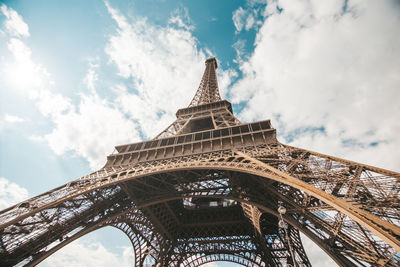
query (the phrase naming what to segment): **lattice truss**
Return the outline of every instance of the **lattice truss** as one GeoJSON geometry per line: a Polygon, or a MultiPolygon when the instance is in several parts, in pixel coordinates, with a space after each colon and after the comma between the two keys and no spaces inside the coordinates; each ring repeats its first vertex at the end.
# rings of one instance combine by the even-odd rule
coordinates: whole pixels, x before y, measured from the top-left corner
{"type": "Polygon", "coordinates": [[[22,265],[35,265],[59,249],[80,237],[105,226],[113,226],[124,232],[130,238],[135,254],[135,266],[197,266],[214,261],[228,261],[248,266],[311,266],[299,236],[299,230],[316,243],[341,266],[400,266],[400,174],[374,167],[281,144],[276,139],[276,134],[269,121],[242,124],[233,114],[231,104],[220,98],[215,70],[218,66],[214,58],[206,60],[206,68],[199,88],[189,107],[177,111],[177,120],[151,141],[117,146],[115,154],[109,156],[106,165],[100,170],[23,202],[0,212],[0,266],[22,265]],[[277,212],[281,207],[285,207],[287,213],[277,212]]]}
{"type": "Polygon", "coordinates": [[[107,225],[113,225],[123,230],[130,238],[134,247],[137,267],[146,261],[163,266],[194,266],[214,260],[227,260],[249,266],[283,266],[292,261],[285,239],[276,227],[277,207],[283,203],[288,210],[283,219],[289,224],[290,239],[296,249],[295,257],[298,265],[309,266],[296,229],[300,230],[313,240],[340,264],[344,266],[363,265],[376,265],[399,266],[400,260],[398,252],[400,212],[399,191],[399,174],[280,144],[271,144],[232,150],[201,154],[150,162],[139,163],[134,166],[123,166],[106,168],[10,208],[0,213],[1,231],[1,259],[11,265],[20,262],[36,264],[66,244],[85,234],[107,225]],[[196,218],[185,217],[183,203],[186,198],[231,199],[248,207],[234,206],[206,214],[216,217],[212,223],[206,220],[202,226],[201,218],[206,216],[200,212],[196,218]],[[235,212],[239,208],[245,212],[235,212]],[[259,221],[254,228],[254,221],[259,221]],[[254,231],[261,233],[254,236],[254,231]],[[241,217],[237,214],[247,214],[241,217]]]}
{"type": "Polygon", "coordinates": [[[177,135],[182,134],[189,124],[190,122],[204,118],[210,118],[213,125],[214,129],[220,129],[226,127],[233,126],[237,125],[241,123],[232,113],[227,106],[223,105],[222,106],[216,105],[210,105],[211,107],[206,110],[201,110],[201,109],[196,112],[192,112],[188,114],[178,115],[176,120],[158,135],[154,138],[157,139],[164,138],[177,135]]]}
{"type": "Polygon", "coordinates": [[[211,58],[206,61],[206,67],[198,89],[196,93],[189,106],[189,107],[196,106],[203,104],[211,103],[222,100],[219,93],[218,84],[216,76],[217,62],[215,58],[211,58]]]}

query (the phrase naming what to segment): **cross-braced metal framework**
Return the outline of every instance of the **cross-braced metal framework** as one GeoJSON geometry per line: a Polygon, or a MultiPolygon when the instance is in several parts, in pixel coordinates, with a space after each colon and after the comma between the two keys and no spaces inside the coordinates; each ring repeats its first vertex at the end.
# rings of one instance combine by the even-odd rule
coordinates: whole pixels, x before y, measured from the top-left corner
{"type": "Polygon", "coordinates": [[[394,172],[282,144],[276,140],[276,132],[268,121],[243,124],[234,117],[230,102],[220,100],[215,73],[216,59],[206,60],[206,69],[199,89],[189,107],[177,111],[177,120],[153,140],[117,146],[116,153],[108,156],[106,165],[100,170],[4,210],[0,214],[0,260],[2,266],[23,265],[35,265],[67,244],[86,234],[106,226],[113,226],[123,231],[130,238],[135,254],[134,266],[197,266],[214,261],[230,261],[246,266],[311,266],[298,235],[302,232],[317,244],[341,266],[400,266],[400,174],[394,172]]]}
{"type": "Polygon", "coordinates": [[[216,70],[218,66],[215,58],[210,58],[206,60],[206,68],[202,78],[201,82],[197,91],[189,106],[189,107],[202,105],[203,104],[207,104],[215,102],[222,100],[219,93],[218,84],[216,76],[216,70]]]}

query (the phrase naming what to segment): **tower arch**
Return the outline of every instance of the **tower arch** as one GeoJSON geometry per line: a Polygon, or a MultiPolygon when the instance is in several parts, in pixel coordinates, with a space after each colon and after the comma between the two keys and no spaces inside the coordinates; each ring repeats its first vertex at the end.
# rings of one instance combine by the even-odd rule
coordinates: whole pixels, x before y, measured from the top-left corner
{"type": "Polygon", "coordinates": [[[112,225],[126,232],[135,246],[140,248],[136,265],[143,265],[143,260],[151,256],[157,266],[172,266],[195,254],[195,248],[202,248],[201,255],[213,255],[213,246],[221,246],[220,253],[214,254],[241,255],[245,252],[260,258],[265,265],[281,266],[295,260],[297,265],[310,266],[298,235],[298,229],[313,240],[341,266],[368,265],[380,265],[397,266],[400,262],[400,205],[398,201],[400,184],[400,174],[386,170],[282,144],[276,140],[276,131],[269,120],[243,124],[233,114],[232,106],[228,101],[220,99],[215,72],[217,66],[215,58],[206,62],[206,69],[196,95],[188,107],[178,110],[176,120],[152,140],[116,146],[116,152],[107,157],[107,162],[102,169],[0,212],[0,257],[4,264],[12,265],[21,262],[35,264],[73,240],[107,225],[112,225]],[[240,246],[222,249],[223,243],[251,244],[251,249],[235,251],[240,246]],[[283,214],[277,211],[283,205],[287,212],[283,214]],[[284,221],[277,223],[276,217],[284,221]]]}

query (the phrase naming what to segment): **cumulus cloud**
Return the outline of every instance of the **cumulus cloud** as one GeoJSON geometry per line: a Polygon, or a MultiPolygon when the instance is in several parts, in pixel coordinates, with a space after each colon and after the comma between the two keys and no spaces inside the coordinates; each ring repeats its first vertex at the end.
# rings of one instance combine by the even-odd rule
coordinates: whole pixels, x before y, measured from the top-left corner
{"type": "Polygon", "coordinates": [[[134,262],[134,253],[132,248],[128,247],[122,248],[120,255],[112,252],[105,248],[101,243],[97,242],[90,243],[79,240],[76,240],[66,246],[49,257],[38,265],[42,267],[52,266],[67,267],[71,266],[82,267],[99,267],[118,266],[125,267],[132,266],[134,262]]]}
{"type": "Polygon", "coordinates": [[[23,187],[22,187],[15,183],[11,182],[7,179],[3,177],[0,177],[0,210],[2,210],[20,202],[28,198],[28,190],[23,187]]]}
{"type": "MultiPolygon", "coordinates": [[[[118,27],[115,34],[110,36],[106,51],[110,58],[111,62],[117,66],[120,76],[130,81],[130,86],[118,85],[114,88],[118,94],[117,101],[124,112],[128,113],[133,120],[138,122],[145,137],[153,137],[175,119],[175,113],[177,109],[188,105],[198,86],[204,69],[204,63],[207,53],[198,47],[198,42],[191,32],[192,28],[186,8],[174,11],[168,24],[164,27],[154,25],[148,22],[146,18],[136,18],[130,21],[117,10],[106,3],[107,8],[118,27]]],[[[235,72],[218,69],[218,76],[222,79],[220,85],[223,93],[230,82],[230,78],[234,76],[235,72]]]]}
{"type": "MultiPolygon", "coordinates": [[[[58,93],[53,92],[54,83],[51,79],[49,72],[40,64],[32,60],[32,50],[18,37],[30,35],[27,31],[28,27],[26,24],[26,32],[24,32],[20,22],[23,21],[22,17],[13,10],[3,5],[1,9],[8,19],[5,26],[9,34],[8,48],[15,60],[11,64],[5,65],[2,70],[10,87],[20,89],[24,96],[30,97],[35,103],[39,111],[53,123],[54,127],[51,132],[43,136],[33,136],[27,137],[33,141],[46,141],[54,152],[59,155],[69,152],[88,160],[91,168],[96,169],[102,166],[105,162],[106,156],[111,153],[115,145],[139,140],[139,134],[133,121],[129,120],[116,104],[99,97],[96,91],[95,86],[98,76],[96,72],[98,65],[95,61],[90,61],[88,71],[83,81],[89,90],[88,94],[80,94],[79,103],[75,104],[68,98],[58,93]],[[19,29],[19,34],[14,33],[19,29]]],[[[22,120],[16,116],[6,115],[5,120],[9,122],[17,122],[22,120]]]]}
{"type": "Polygon", "coordinates": [[[14,10],[12,8],[8,8],[5,4],[0,5],[0,10],[6,18],[5,23],[4,21],[5,27],[5,28],[10,35],[20,37],[28,37],[29,35],[29,29],[28,25],[24,22],[23,18],[14,10]]]}
{"type": "Polygon", "coordinates": [[[76,155],[87,159],[92,169],[96,169],[102,167],[105,163],[106,156],[111,153],[116,144],[120,144],[127,143],[139,140],[139,135],[135,124],[130,120],[114,105],[108,101],[97,96],[97,94],[81,94],[79,105],[73,105],[69,99],[59,94],[55,94],[48,91],[42,91],[38,96],[37,105],[42,114],[49,117],[55,126],[52,131],[44,137],[53,151],[57,154],[61,155],[69,151],[73,151],[76,155]]]}
{"type": "Polygon", "coordinates": [[[27,95],[31,94],[33,91],[52,83],[49,74],[43,66],[34,62],[31,57],[32,51],[21,39],[23,37],[29,37],[29,30],[28,26],[20,15],[14,9],[7,7],[5,4],[1,4],[0,10],[6,18],[4,24],[6,37],[8,38],[7,47],[10,53],[13,55],[14,61],[9,63],[4,63],[1,65],[2,69],[0,71],[6,85],[14,89],[18,89],[23,93],[27,95]]]}
{"type": "MultiPolygon", "coordinates": [[[[90,60],[88,71],[83,81],[90,93],[81,93],[77,104],[61,94],[54,92],[54,83],[45,67],[32,60],[32,51],[21,39],[10,36],[8,47],[15,59],[14,63],[3,68],[10,85],[22,89],[25,94],[33,99],[40,112],[54,124],[52,131],[46,135],[28,137],[34,141],[46,141],[54,152],[59,155],[69,152],[87,159],[93,169],[101,167],[105,162],[106,156],[111,153],[115,145],[132,142],[140,140],[139,130],[145,137],[153,137],[175,119],[174,115],[177,109],[188,105],[200,81],[207,53],[198,48],[196,39],[192,34],[193,27],[187,9],[181,8],[174,11],[165,27],[156,26],[147,22],[146,18],[139,18],[129,22],[118,10],[114,9],[106,2],[107,9],[117,24],[116,33],[110,36],[106,50],[111,62],[117,66],[118,74],[127,81],[123,84],[116,84],[113,89],[116,94],[115,99],[109,100],[99,97],[96,91],[96,83],[99,78],[97,72],[99,65],[96,60],[90,60]]],[[[222,95],[236,73],[231,70],[227,71],[218,70],[222,95]]],[[[14,10],[17,17],[23,19],[14,10]]],[[[3,10],[10,10],[3,6],[3,10]]]]}
{"type": "Polygon", "coordinates": [[[400,83],[400,49],[400,36],[397,31],[400,27],[399,6],[391,1],[378,2],[374,1],[292,1],[268,1],[263,13],[265,20],[256,37],[254,52],[240,66],[243,76],[232,88],[231,95],[234,103],[243,103],[245,107],[239,116],[245,121],[270,118],[278,130],[278,137],[283,141],[302,147],[392,169],[398,169],[400,154],[395,148],[400,146],[400,139],[397,133],[400,129],[400,123],[396,115],[400,113],[400,107],[397,102],[400,97],[399,87],[400,83]]]}

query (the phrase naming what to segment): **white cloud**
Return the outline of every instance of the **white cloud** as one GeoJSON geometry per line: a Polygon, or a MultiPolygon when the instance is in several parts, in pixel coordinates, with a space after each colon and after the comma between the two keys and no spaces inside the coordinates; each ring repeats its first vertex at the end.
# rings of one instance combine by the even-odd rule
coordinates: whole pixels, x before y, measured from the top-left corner
{"type": "Polygon", "coordinates": [[[13,123],[17,122],[21,122],[26,121],[22,118],[14,115],[5,114],[4,119],[7,122],[13,123]]]}
{"type": "Polygon", "coordinates": [[[245,56],[245,50],[246,40],[244,39],[239,39],[239,40],[235,42],[232,46],[235,50],[236,54],[236,59],[234,61],[237,63],[242,64],[243,62],[243,58],[241,57],[245,56]]]}
{"type": "Polygon", "coordinates": [[[31,50],[19,39],[15,38],[11,38],[9,43],[8,44],[8,48],[12,53],[17,61],[25,61],[30,60],[31,54],[31,50]]]}
{"type": "Polygon", "coordinates": [[[233,86],[231,93],[234,102],[244,102],[245,107],[240,116],[245,121],[270,118],[278,130],[278,137],[285,137],[283,141],[290,142],[294,135],[294,141],[290,144],[387,168],[399,170],[400,151],[394,149],[400,146],[400,139],[397,133],[400,129],[400,122],[395,114],[400,114],[400,108],[398,104],[400,79],[400,52],[397,48],[400,44],[400,36],[397,31],[400,27],[399,6],[389,1],[380,2],[372,1],[353,1],[349,0],[344,13],[345,1],[328,1],[328,7],[320,1],[269,1],[264,12],[265,22],[257,34],[254,53],[240,66],[244,77],[233,86]],[[280,13],[275,5],[283,9],[280,13]]]}
{"type": "Polygon", "coordinates": [[[219,71],[217,68],[217,77],[220,94],[222,99],[226,99],[227,97],[228,91],[227,89],[230,84],[231,84],[232,80],[238,76],[238,74],[234,69],[230,69],[222,71],[219,71]]]}
{"type": "Polygon", "coordinates": [[[31,57],[32,51],[21,39],[21,37],[28,37],[29,35],[28,25],[24,21],[22,17],[14,10],[3,4],[0,7],[1,12],[6,16],[5,25],[5,32],[2,32],[7,39],[8,37],[7,47],[14,58],[14,62],[5,62],[1,64],[2,69],[0,71],[1,76],[4,78],[5,86],[8,86],[13,89],[18,89],[24,94],[29,95],[34,94],[34,92],[53,83],[47,70],[42,66],[34,62],[31,57]]]}
{"type": "Polygon", "coordinates": [[[0,177],[0,210],[2,210],[20,202],[28,198],[28,191],[24,188],[15,183],[11,182],[5,178],[4,177],[0,177]]]}
{"type": "Polygon", "coordinates": [[[33,62],[31,58],[31,49],[23,42],[19,39],[15,38],[10,38],[8,44],[8,48],[11,53],[14,57],[15,61],[9,64],[4,65],[2,72],[8,85],[14,88],[18,89],[22,92],[27,95],[31,95],[35,91],[46,86],[52,83],[50,76],[46,69],[39,64],[33,62]]]}
{"type": "Polygon", "coordinates": [[[256,21],[255,16],[254,14],[249,14],[247,18],[246,17],[245,30],[247,31],[251,29],[255,24],[256,21]]]}
{"type": "Polygon", "coordinates": [[[29,30],[28,26],[24,21],[22,17],[14,10],[12,8],[8,8],[5,4],[2,4],[0,8],[1,11],[6,18],[5,23],[5,27],[8,33],[13,36],[22,37],[28,37],[29,35],[29,30]]]}
{"type": "Polygon", "coordinates": [[[80,102],[77,106],[71,104],[70,100],[61,95],[52,93],[48,91],[42,91],[38,96],[37,104],[40,111],[51,119],[55,126],[51,133],[47,134],[45,138],[51,148],[55,153],[60,155],[72,150],[76,155],[87,159],[92,169],[96,169],[102,167],[105,163],[106,156],[112,152],[115,145],[127,143],[139,140],[139,135],[136,129],[136,125],[130,120],[114,105],[108,101],[98,97],[97,94],[81,95],[80,102]]]}
{"type": "MultiPolygon", "coordinates": [[[[180,13],[176,11],[172,14],[169,24],[164,27],[153,25],[144,18],[138,18],[130,22],[117,10],[106,3],[109,12],[118,25],[117,32],[110,37],[106,50],[112,62],[117,66],[120,76],[130,80],[131,86],[116,85],[115,89],[118,93],[117,102],[121,106],[123,111],[129,114],[132,119],[138,122],[144,135],[148,137],[154,137],[175,119],[175,113],[177,109],[187,106],[194,95],[204,70],[205,52],[198,48],[198,42],[191,32],[192,26],[187,14],[184,10],[180,13]]],[[[232,72],[226,73],[219,68],[218,75],[223,78],[220,91],[224,92],[223,86],[228,86],[232,72]]]]}
{"type": "Polygon", "coordinates": [[[40,112],[45,116],[50,116],[56,118],[63,114],[67,114],[69,110],[71,110],[74,108],[70,100],[62,95],[53,93],[48,90],[41,90],[36,93],[33,98],[37,100],[36,104],[40,112]]]}
{"type": "Polygon", "coordinates": [[[96,72],[96,70],[99,66],[100,65],[93,62],[89,62],[89,68],[87,73],[84,79],[84,82],[85,84],[92,94],[96,94],[95,85],[98,79],[98,75],[96,72]]]}
{"type": "Polygon", "coordinates": [[[244,20],[247,12],[241,7],[238,8],[238,9],[233,12],[233,17],[232,17],[234,24],[235,27],[237,32],[240,32],[242,29],[244,25],[244,20]]]}
{"type": "Polygon", "coordinates": [[[132,248],[128,247],[122,248],[120,255],[112,252],[105,248],[101,243],[97,242],[90,243],[78,240],[74,241],[55,253],[38,265],[42,267],[52,266],[67,267],[71,266],[80,267],[99,267],[118,266],[125,267],[132,266],[134,262],[134,253],[132,248]]]}
{"type": "Polygon", "coordinates": [[[170,18],[168,22],[169,24],[174,25],[174,24],[179,27],[188,31],[191,31],[195,29],[195,28],[191,19],[189,15],[188,9],[185,7],[180,7],[182,8],[178,8],[173,11],[170,18]]]}
{"type": "Polygon", "coordinates": [[[317,20],[321,20],[325,19],[329,20],[333,16],[339,16],[343,11],[344,3],[343,1],[333,0],[325,0],[323,5],[319,4],[318,1],[320,0],[311,0],[311,7],[313,10],[313,15],[317,20]]]}
{"type": "MultiPolygon", "coordinates": [[[[42,66],[32,60],[32,51],[24,42],[17,38],[10,37],[8,44],[8,49],[14,57],[15,61],[10,64],[5,65],[3,71],[9,86],[13,89],[20,89],[24,96],[28,96],[34,101],[40,112],[54,124],[53,130],[45,136],[28,136],[31,141],[46,141],[54,152],[59,155],[71,151],[76,155],[87,159],[91,168],[96,169],[102,167],[106,160],[106,156],[112,152],[115,145],[132,142],[140,138],[135,124],[129,120],[116,104],[100,98],[95,89],[95,85],[98,78],[96,71],[99,65],[94,62],[89,62],[89,69],[83,81],[89,90],[89,94],[81,94],[78,105],[73,104],[70,99],[52,91],[53,83],[47,70],[42,66]]],[[[4,5],[0,8],[11,17],[23,20],[15,11],[8,9],[4,5]]],[[[19,118],[7,115],[4,120],[18,122],[19,118]]],[[[20,36],[30,36],[21,32],[20,36]]],[[[8,33],[12,36],[17,34],[8,33]]]]}
{"type": "MultiPolygon", "coordinates": [[[[116,34],[111,36],[106,51],[117,67],[121,76],[128,79],[136,93],[128,92],[128,90],[114,90],[119,93],[114,102],[103,99],[97,95],[95,87],[98,76],[96,72],[98,64],[91,62],[83,83],[89,88],[89,94],[80,94],[80,102],[76,105],[63,95],[52,92],[53,84],[46,69],[31,59],[32,50],[18,38],[11,38],[8,47],[15,58],[14,65],[4,70],[13,87],[23,88],[35,102],[40,112],[54,124],[53,130],[45,136],[29,136],[32,141],[47,141],[50,147],[56,154],[61,155],[69,151],[88,160],[92,169],[101,167],[107,155],[112,152],[115,145],[137,141],[140,139],[136,122],[140,124],[142,132],[148,137],[154,136],[175,119],[174,113],[177,109],[188,105],[199,83],[204,67],[205,54],[197,46],[197,40],[192,36],[190,19],[185,9],[175,11],[165,28],[148,24],[145,19],[139,19],[133,23],[128,23],[125,17],[106,3],[110,13],[118,25],[116,34]]],[[[226,72],[219,70],[218,74],[221,78],[221,85],[225,87],[230,83],[230,77],[235,74],[231,71],[226,72]]],[[[115,88],[125,88],[121,84],[115,88]]]]}
{"type": "Polygon", "coordinates": [[[253,29],[259,28],[257,27],[263,23],[258,19],[260,13],[261,7],[265,6],[265,1],[246,1],[246,8],[240,7],[238,9],[233,12],[232,18],[234,25],[236,29],[236,34],[240,33],[242,30],[249,31],[249,30],[255,28],[253,29]]]}

